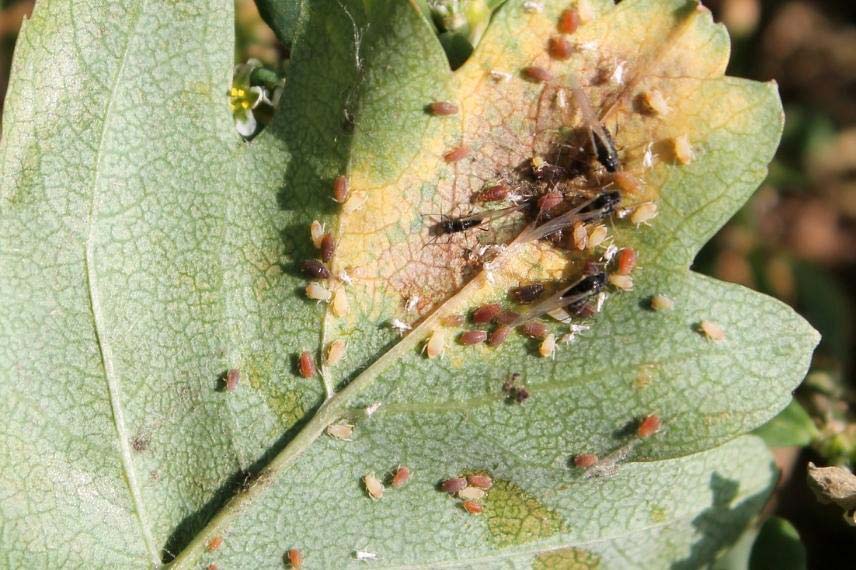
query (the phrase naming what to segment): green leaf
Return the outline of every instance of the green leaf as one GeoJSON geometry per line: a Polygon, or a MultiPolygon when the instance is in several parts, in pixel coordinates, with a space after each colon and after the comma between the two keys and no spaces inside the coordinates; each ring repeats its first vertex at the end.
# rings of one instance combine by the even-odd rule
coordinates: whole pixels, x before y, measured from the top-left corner
{"type": "Polygon", "coordinates": [[[748,567],[752,570],[802,570],[807,567],[806,552],[797,531],[787,520],[778,517],[774,517],[767,520],[762,527],[753,547],[748,567]]]}
{"type": "Polygon", "coordinates": [[[754,431],[755,435],[760,436],[770,447],[807,446],[819,433],[811,418],[797,400],[792,400],[789,405],[770,421],[754,431]]]}
{"type": "MultiPolygon", "coordinates": [[[[146,567],[176,558],[174,567],[268,567],[280,565],[287,548],[301,548],[307,568],[349,566],[357,549],[376,553],[381,565],[623,566],[629,558],[649,567],[699,567],[733,542],[764,501],[773,480],[771,460],[758,439],[740,438],[785,407],[806,369],[818,335],[783,304],[739,287],[703,278],[687,270],[696,251],[760,184],[781,132],[781,111],[775,87],[723,77],[729,40],[706,12],[681,0],[590,1],[591,19],[572,36],[583,47],[566,63],[548,62],[543,48],[565,3],[548,3],[543,12],[525,12],[520,1],[502,6],[469,62],[453,74],[433,30],[412,4],[400,2],[303,3],[298,20],[285,16],[294,3],[268,4],[280,37],[293,37],[286,89],[272,123],[249,144],[238,136],[228,109],[232,45],[232,2],[225,0],[155,3],[56,0],[39,4],[20,34],[3,122],[0,204],[0,410],[4,418],[0,448],[0,548],[9,566],[146,567]],[[506,249],[490,274],[467,272],[462,247],[494,234],[429,242],[427,215],[460,210],[492,177],[507,176],[550,142],[532,137],[538,124],[559,120],[548,100],[538,115],[544,87],[520,80],[519,69],[534,62],[588,77],[601,61],[626,63],[628,90],[657,89],[668,95],[670,114],[653,120],[620,103],[606,116],[628,170],[644,187],[624,205],[655,199],[661,212],[648,228],[612,220],[614,242],[640,251],[633,292],[613,293],[585,333],[550,359],[537,357],[538,344],[514,334],[500,349],[457,346],[438,320],[488,301],[505,302],[505,290],[520,281],[568,279],[584,259],[541,242],[506,249]],[[307,228],[318,218],[338,239],[331,271],[351,274],[353,285],[329,284],[350,300],[347,314],[307,299],[298,263],[317,254],[307,228]],[[434,488],[444,477],[485,470],[495,479],[479,517],[434,488]],[[365,473],[386,474],[400,462],[413,469],[412,483],[373,503],[360,486],[365,473]],[[567,464],[579,452],[606,455],[621,449],[629,453],[612,477],[589,478],[567,464]],[[344,360],[310,380],[300,377],[294,361],[307,350],[319,361],[334,339],[349,343],[344,360]],[[669,138],[686,134],[697,157],[684,167],[666,157],[669,138]],[[532,395],[523,405],[508,405],[501,384],[517,371],[532,395]],[[659,433],[641,441],[624,429],[652,412],[664,422],[659,433]],[[352,196],[342,208],[329,199],[333,177],[346,173],[352,196]],[[428,359],[420,350],[430,335],[448,334],[445,357],[428,359]],[[423,108],[435,99],[458,102],[459,115],[432,118],[423,108]],[[357,425],[351,442],[324,437],[325,427],[340,420],[357,425]],[[442,155],[463,140],[473,157],[449,166],[442,155]],[[714,343],[697,332],[701,321],[716,321],[726,338],[714,343]],[[642,149],[651,141],[660,144],[654,167],[644,169],[642,149]],[[228,368],[242,372],[237,391],[219,389],[228,368]],[[649,310],[655,293],[674,300],[672,311],[649,310]],[[415,324],[403,338],[387,325],[394,318],[415,324]],[[490,70],[511,71],[510,81],[494,82],[490,70]],[[216,536],[225,540],[213,553],[206,548],[216,536]],[[404,305],[418,295],[415,313],[404,305]]],[[[586,86],[597,109],[616,91],[586,86]]]]}

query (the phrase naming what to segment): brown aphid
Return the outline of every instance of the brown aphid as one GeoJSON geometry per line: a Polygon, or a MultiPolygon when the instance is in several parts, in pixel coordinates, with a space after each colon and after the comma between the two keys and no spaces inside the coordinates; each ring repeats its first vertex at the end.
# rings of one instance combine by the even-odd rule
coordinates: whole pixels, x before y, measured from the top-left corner
{"type": "Polygon", "coordinates": [[[392,477],[391,482],[391,486],[396,489],[400,488],[407,484],[410,478],[411,474],[410,469],[406,466],[400,465],[395,471],[392,477]]]}
{"type": "Polygon", "coordinates": [[[569,8],[562,11],[558,20],[557,28],[560,33],[567,34],[573,34],[580,25],[581,21],[578,11],[569,8]]]}
{"type": "Polygon", "coordinates": [[[446,101],[435,101],[426,106],[426,111],[430,114],[436,116],[447,116],[457,114],[459,110],[458,106],[453,103],[446,101]]]}
{"type": "Polygon", "coordinates": [[[525,323],[519,327],[519,331],[526,336],[533,339],[542,339],[546,337],[548,333],[548,329],[546,325],[540,322],[534,321],[525,323]]]}
{"type": "Polygon", "coordinates": [[[541,283],[533,283],[528,285],[520,286],[513,288],[509,291],[509,298],[516,303],[521,304],[526,304],[531,303],[538,299],[544,292],[544,285],[541,283]]]}
{"type": "Polygon", "coordinates": [[[219,570],[219,568],[217,564],[213,562],[211,563],[209,563],[207,567],[207,570],[219,570]]]}
{"type": "Polygon", "coordinates": [[[384,484],[372,473],[368,473],[363,478],[363,482],[366,490],[369,496],[372,500],[377,501],[383,497],[384,491],[384,484]]]}
{"type": "Polygon", "coordinates": [[[329,271],[322,261],[315,259],[311,259],[305,260],[301,263],[301,271],[308,279],[327,279],[331,276],[329,271]]]}
{"type": "Polygon", "coordinates": [[[641,186],[638,180],[634,176],[623,171],[618,171],[613,174],[613,181],[620,190],[627,194],[638,194],[641,190],[641,186]]]}
{"type": "Polygon", "coordinates": [[[553,77],[552,73],[548,70],[542,67],[534,66],[529,66],[522,69],[522,75],[527,80],[534,83],[541,83],[550,81],[553,77]]]}
{"type": "Polygon", "coordinates": [[[444,161],[448,163],[453,163],[463,159],[464,158],[469,155],[470,150],[468,146],[464,145],[460,145],[446,152],[443,156],[444,161]]]}
{"type": "Polygon", "coordinates": [[[658,415],[652,414],[645,417],[640,423],[637,429],[637,435],[641,438],[646,438],[651,436],[658,432],[661,426],[661,421],[658,415]]]}
{"type": "Polygon", "coordinates": [[[476,487],[485,490],[487,490],[491,488],[493,484],[493,480],[489,475],[485,474],[471,474],[467,476],[467,480],[470,486],[476,487]]]}
{"type": "Polygon", "coordinates": [[[332,259],[335,252],[336,247],[336,243],[331,233],[328,232],[323,235],[320,246],[321,256],[321,260],[326,263],[332,259]]]}
{"type": "Polygon", "coordinates": [[[233,368],[227,371],[225,378],[224,387],[226,391],[230,392],[234,392],[237,388],[238,384],[240,380],[240,370],[233,368]]]}
{"type": "Polygon", "coordinates": [[[487,333],[482,330],[472,330],[470,331],[466,331],[461,334],[458,339],[459,343],[463,345],[468,346],[483,343],[487,338],[487,333]]]}
{"type": "Polygon", "coordinates": [[[341,174],[334,179],[332,187],[332,194],[333,200],[341,204],[348,200],[349,192],[349,182],[347,177],[341,174]]]}
{"type": "Polygon", "coordinates": [[[218,550],[221,546],[223,542],[223,536],[214,536],[207,542],[206,549],[211,552],[218,550]]]}
{"type": "Polygon", "coordinates": [[[718,324],[712,321],[702,320],[698,326],[698,330],[709,340],[716,342],[722,342],[726,337],[724,329],[718,324]]]}
{"type": "Polygon", "coordinates": [[[583,453],[585,454],[580,454],[574,457],[574,465],[579,468],[588,468],[598,463],[599,459],[597,455],[592,453],[583,453]]]}
{"type": "Polygon", "coordinates": [[[492,202],[501,201],[507,198],[511,190],[506,186],[502,184],[490,186],[475,195],[475,202],[492,202]]]}
{"type": "Polygon", "coordinates": [[[623,248],[617,253],[616,268],[616,273],[623,275],[629,275],[635,267],[637,262],[637,253],[635,249],[631,248],[623,248]]]}
{"type": "Polygon", "coordinates": [[[514,400],[519,404],[521,404],[527,400],[530,395],[526,387],[519,387],[515,389],[513,396],[514,400]]]}
{"type": "Polygon", "coordinates": [[[554,59],[562,61],[567,60],[572,55],[573,49],[571,43],[567,40],[561,37],[551,37],[548,42],[548,54],[554,59]]]}
{"type": "Polygon", "coordinates": [[[446,327],[459,327],[464,324],[465,319],[463,315],[457,314],[450,314],[443,316],[440,320],[440,324],[446,327]]]}
{"type": "Polygon", "coordinates": [[[498,304],[493,303],[483,305],[474,310],[472,314],[472,321],[477,324],[483,324],[490,323],[502,311],[502,307],[498,304]]]}
{"type": "Polygon", "coordinates": [[[472,500],[466,500],[461,503],[461,507],[468,513],[473,515],[477,515],[483,513],[483,507],[478,503],[472,500]]]}
{"type": "Polygon", "coordinates": [[[300,375],[304,378],[312,378],[316,373],[316,366],[312,354],[308,351],[303,351],[298,358],[298,370],[300,375]]]}
{"type": "Polygon", "coordinates": [[[440,490],[447,493],[451,495],[455,495],[462,490],[467,487],[467,480],[462,477],[455,477],[443,481],[440,485],[440,490]]]}
{"type": "Polygon", "coordinates": [[[298,549],[293,547],[287,551],[287,559],[289,564],[291,568],[297,569],[302,567],[303,557],[301,551],[298,549]]]}
{"type": "Polygon", "coordinates": [[[497,347],[504,343],[511,331],[511,327],[507,325],[501,325],[492,331],[488,337],[487,344],[492,347],[497,347]]]}
{"type": "Polygon", "coordinates": [[[552,191],[545,194],[539,198],[538,203],[539,212],[542,213],[548,212],[563,202],[563,193],[556,191],[552,191]]]}
{"type": "Polygon", "coordinates": [[[510,324],[518,319],[520,315],[516,312],[508,310],[504,310],[497,315],[494,320],[497,324],[504,325],[510,324]]]}

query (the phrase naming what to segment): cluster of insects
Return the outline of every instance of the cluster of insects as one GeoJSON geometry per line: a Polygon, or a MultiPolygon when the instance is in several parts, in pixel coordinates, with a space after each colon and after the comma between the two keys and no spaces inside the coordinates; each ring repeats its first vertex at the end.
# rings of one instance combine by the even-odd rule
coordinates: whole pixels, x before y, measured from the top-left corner
{"type": "Polygon", "coordinates": [[[613,476],[617,471],[619,466],[641,442],[659,432],[662,426],[662,422],[660,416],[656,414],[649,414],[634,422],[634,432],[627,441],[601,459],[596,453],[586,452],[575,455],[572,459],[573,466],[581,470],[586,478],[613,476]]]}
{"type": "Polygon", "coordinates": [[[460,475],[441,481],[438,486],[438,490],[458,499],[460,508],[469,514],[474,515],[479,515],[484,511],[483,502],[486,498],[489,491],[493,486],[493,480],[490,475],[483,473],[471,473],[466,475],[460,475]]]}
{"type": "Polygon", "coordinates": [[[398,465],[385,479],[386,483],[382,479],[377,477],[374,473],[368,473],[363,476],[363,484],[368,495],[372,500],[377,501],[383,499],[387,484],[394,489],[399,489],[407,485],[411,477],[411,470],[405,465],[398,465]]]}

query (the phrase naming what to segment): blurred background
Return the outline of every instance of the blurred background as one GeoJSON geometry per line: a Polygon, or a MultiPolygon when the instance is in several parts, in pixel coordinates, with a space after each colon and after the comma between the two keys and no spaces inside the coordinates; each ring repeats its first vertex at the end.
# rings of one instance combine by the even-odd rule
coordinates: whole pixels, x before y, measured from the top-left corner
{"type": "MultiPolygon", "coordinates": [[[[767,293],[794,307],[824,335],[807,378],[796,394],[796,402],[760,432],[774,450],[783,476],[766,513],[789,520],[805,544],[809,568],[854,568],[856,527],[847,526],[838,507],[819,504],[806,484],[806,464],[811,461],[818,465],[841,465],[852,470],[856,461],[853,300],[856,287],[856,106],[856,0],[704,0],[717,19],[729,28],[734,46],[729,75],[778,82],[786,112],[785,132],[767,180],[739,214],[702,250],[695,263],[695,270],[767,293]]],[[[236,0],[236,62],[255,57],[268,66],[280,70],[289,53],[262,21],[252,0],[236,0]]],[[[22,19],[32,11],[33,0],[1,0],[0,5],[0,107],[5,94],[15,40],[22,19]]]]}

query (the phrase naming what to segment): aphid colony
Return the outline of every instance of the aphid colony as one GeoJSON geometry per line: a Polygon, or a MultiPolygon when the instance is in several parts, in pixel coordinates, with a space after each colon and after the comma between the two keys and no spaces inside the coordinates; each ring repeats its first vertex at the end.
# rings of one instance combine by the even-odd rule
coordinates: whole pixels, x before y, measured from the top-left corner
{"type": "Polygon", "coordinates": [[[457,498],[460,502],[460,508],[469,514],[474,515],[480,515],[483,511],[483,506],[482,502],[486,498],[489,491],[493,486],[493,479],[487,473],[471,473],[464,476],[460,475],[441,481],[438,486],[438,490],[457,498]]]}
{"type": "Polygon", "coordinates": [[[642,441],[653,436],[660,431],[662,424],[661,418],[656,414],[649,414],[633,422],[634,432],[627,441],[602,458],[591,452],[586,452],[575,455],[572,459],[572,466],[582,470],[586,478],[599,477],[609,477],[616,473],[620,465],[642,441]]]}

